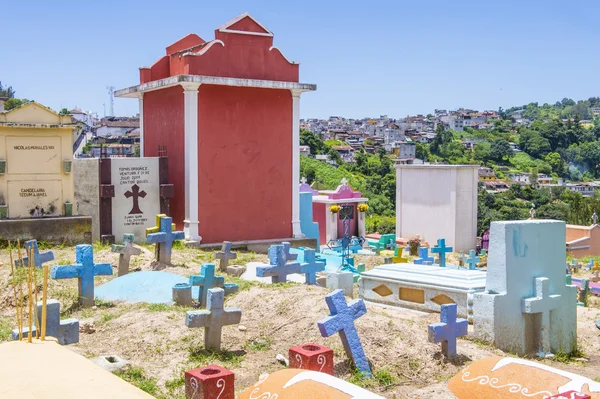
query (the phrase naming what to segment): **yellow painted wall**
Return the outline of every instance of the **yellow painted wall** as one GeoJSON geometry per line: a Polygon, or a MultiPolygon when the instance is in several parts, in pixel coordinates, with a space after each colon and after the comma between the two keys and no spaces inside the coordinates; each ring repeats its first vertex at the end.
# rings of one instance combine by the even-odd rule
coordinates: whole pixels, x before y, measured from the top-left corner
{"type": "MultiPolygon", "coordinates": [[[[74,203],[74,188],[73,173],[64,173],[64,161],[73,161],[72,144],[72,132],[75,127],[70,116],[61,116],[49,109],[37,103],[30,103],[0,115],[0,160],[6,160],[6,172],[0,175],[0,195],[8,206],[8,218],[21,218],[41,215],[42,208],[44,216],[57,216],[64,215],[64,203],[68,201],[74,203]]],[[[73,215],[77,205],[73,204],[73,215]]]]}

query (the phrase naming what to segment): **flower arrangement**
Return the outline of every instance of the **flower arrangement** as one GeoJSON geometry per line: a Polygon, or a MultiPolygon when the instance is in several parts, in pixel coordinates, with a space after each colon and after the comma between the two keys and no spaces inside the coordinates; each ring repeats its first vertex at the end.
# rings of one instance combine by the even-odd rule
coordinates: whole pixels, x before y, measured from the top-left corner
{"type": "Polygon", "coordinates": [[[420,246],[421,242],[420,237],[419,238],[418,236],[413,238],[408,241],[409,251],[410,255],[413,256],[418,256],[418,250],[420,246]]]}
{"type": "Polygon", "coordinates": [[[362,203],[357,206],[358,211],[362,212],[366,212],[369,208],[368,204],[364,203],[362,203]]]}
{"type": "Polygon", "coordinates": [[[328,209],[333,213],[339,213],[341,209],[342,208],[338,205],[333,205],[328,209]]]}

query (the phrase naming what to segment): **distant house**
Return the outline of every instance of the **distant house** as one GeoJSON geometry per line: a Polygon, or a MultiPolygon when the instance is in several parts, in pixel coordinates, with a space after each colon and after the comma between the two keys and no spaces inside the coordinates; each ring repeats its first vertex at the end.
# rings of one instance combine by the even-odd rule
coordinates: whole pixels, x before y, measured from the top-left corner
{"type": "Polygon", "coordinates": [[[410,142],[397,142],[392,144],[392,149],[391,147],[392,152],[396,155],[398,160],[413,160],[416,156],[416,147],[414,143],[410,142]]]}
{"type": "Polygon", "coordinates": [[[353,154],[354,150],[351,146],[347,145],[335,145],[331,147],[331,148],[339,153],[340,157],[346,162],[352,162],[353,160],[353,154]]]}
{"type": "Polygon", "coordinates": [[[95,121],[96,119],[92,113],[83,111],[77,108],[75,108],[70,111],[69,112],[73,120],[76,121],[82,122],[86,126],[88,130],[94,127],[95,121]]]}
{"type": "Polygon", "coordinates": [[[104,119],[99,122],[96,126],[96,136],[100,137],[117,136],[122,136],[127,134],[135,129],[139,129],[140,125],[138,118],[112,118],[110,119],[104,119]]]}
{"type": "Polygon", "coordinates": [[[129,157],[134,155],[134,146],[131,144],[111,143],[113,144],[104,144],[101,146],[97,145],[91,148],[91,153],[94,158],[99,158],[102,151],[105,156],[112,157],[129,157]]]}
{"type": "Polygon", "coordinates": [[[310,156],[311,154],[310,150],[310,146],[304,145],[300,145],[299,147],[300,155],[310,156]]]}
{"type": "Polygon", "coordinates": [[[492,180],[496,180],[496,176],[494,170],[490,168],[484,167],[482,167],[478,169],[478,176],[480,181],[492,180]]]}
{"type": "Polygon", "coordinates": [[[600,115],[600,108],[591,108],[591,111],[594,116],[596,116],[600,115]]]}

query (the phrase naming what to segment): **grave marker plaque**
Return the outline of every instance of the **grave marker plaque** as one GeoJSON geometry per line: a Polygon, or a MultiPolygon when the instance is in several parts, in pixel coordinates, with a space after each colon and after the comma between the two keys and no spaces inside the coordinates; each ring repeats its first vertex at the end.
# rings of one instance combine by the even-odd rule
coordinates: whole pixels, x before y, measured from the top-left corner
{"type": "Polygon", "coordinates": [[[6,136],[7,154],[7,161],[8,173],[13,174],[61,174],[62,172],[61,137],[19,136],[6,136]]]}
{"type": "Polygon", "coordinates": [[[159,158],[127,158],[123,159],[113,158],[111,162],[111,181],[114,186],[114,196],[112,200],[112,234],[119,237],[126,233],[133,234],[139,242],[145,241],[145,229],[154,225],[155,214],[160,214],[159,158]]]}

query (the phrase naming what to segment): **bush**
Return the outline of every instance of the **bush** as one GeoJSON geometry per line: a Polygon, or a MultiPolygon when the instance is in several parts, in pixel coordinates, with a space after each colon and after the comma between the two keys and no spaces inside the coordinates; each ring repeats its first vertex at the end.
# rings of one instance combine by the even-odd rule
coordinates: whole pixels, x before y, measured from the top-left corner
{"type": "Polygon", "coordinates": [[[396,222],[394,217],[380,216],[368,216],[365,223],[367,233],[394,234],[395,234],[395,224],[396,222]]]}

